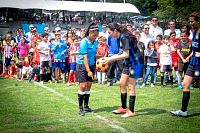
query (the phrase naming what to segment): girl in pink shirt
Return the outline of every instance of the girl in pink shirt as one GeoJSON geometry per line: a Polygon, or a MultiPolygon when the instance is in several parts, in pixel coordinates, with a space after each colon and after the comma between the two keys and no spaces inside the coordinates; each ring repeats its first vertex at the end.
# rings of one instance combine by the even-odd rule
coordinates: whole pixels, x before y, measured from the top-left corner
{"type": "Polygon", "coordinates": [[[19,59],[21,60],[28,56],[29,49],[29,45],[28,44],[24,42],[24,36],[21,36],[20,39],[20,43],[18,45],[19,59]]]}

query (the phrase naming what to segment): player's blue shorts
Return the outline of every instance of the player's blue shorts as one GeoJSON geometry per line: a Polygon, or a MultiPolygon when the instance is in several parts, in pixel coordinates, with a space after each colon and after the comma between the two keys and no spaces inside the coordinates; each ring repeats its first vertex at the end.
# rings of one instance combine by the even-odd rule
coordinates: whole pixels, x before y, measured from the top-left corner
{"type": "Polygon", "coordinates": [[[142,78],[143,76],[143,69],[144,65],[142,64],[138,64],[133,66],[132,67],[133,71],[134,70],[133,76],[131,73],[130,76],[132,78],[142,78]]]}
{"type": "Polygon", "coordinates": [[[53,66],[53,70],[55,70],[55,68],[60,68],[63,74],[66,70],[66,62],[54,62],[53,66]]]}
{"type": "Polygon", "coordinates": [[[74,62],[72,63],[70,63],[70,70],[76,70],[76,63],[74,62]]]}
{"type": "Polygon", "coordinates": [[[11,58],[5,58],[5,65],[7,68],[10,64],[11,60],[11,58]]]}
{"type": "Polygon", "coordinates": [[[132,67],[126,66],[126,64],[123,68],[122,73],[128,75],[129,75],[130,78],[142,78],[143,77],[143,73],[144,65],[139,63],[136,65],[132,65],[132,67]]]}

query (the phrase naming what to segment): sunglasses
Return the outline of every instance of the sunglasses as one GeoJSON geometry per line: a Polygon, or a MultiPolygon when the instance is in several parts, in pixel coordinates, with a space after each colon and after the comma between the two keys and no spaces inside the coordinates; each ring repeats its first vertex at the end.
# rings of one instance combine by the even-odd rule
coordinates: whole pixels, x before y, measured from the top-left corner
{"type": "Polygon", "coordinates": [[[148,28],[143,28],[146,29],[150,29],[148,28]]]}
{"type": "Polygon", "coordinates": [[[159,20],[156,19],[151,20],[157,22],[159,20]]]}
{"type": "Polygon", "coordinates": [[[195,21],[190,21],[188,22],[193,23],[195,21]]]}

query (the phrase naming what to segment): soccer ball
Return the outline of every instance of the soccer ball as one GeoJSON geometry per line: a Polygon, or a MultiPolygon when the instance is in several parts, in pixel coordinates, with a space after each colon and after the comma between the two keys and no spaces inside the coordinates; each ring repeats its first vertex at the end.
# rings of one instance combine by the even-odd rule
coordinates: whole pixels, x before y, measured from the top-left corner
{"type": "Polygon", "coordinates": [[[200,72],[199,71],[195,71],[194,75],[197,77],[200,75],[200,72]]]}
{"type": "Polygon", "coordinates": [[[108,64],[101,63],[103,62],[103,59],[98,59],[100,60],[97,60],[96,64],[96,68],[99,69],[104,72],[108,69],[108,64]]]}

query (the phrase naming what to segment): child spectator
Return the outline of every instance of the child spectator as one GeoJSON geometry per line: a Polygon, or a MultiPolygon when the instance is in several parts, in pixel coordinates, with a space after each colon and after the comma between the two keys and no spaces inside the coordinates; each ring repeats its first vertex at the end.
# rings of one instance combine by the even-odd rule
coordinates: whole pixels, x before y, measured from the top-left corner
{"type": "Polygon", "coordinates": [[[10,66],[10,74],[9,72],[10,77],[8,78],[14,78],[16,75],[17,70],[16,69],[16,63],[14,59],[11,59],[10,66]]]}
{"type": "Polygon", "coordinates": [[[69,59],[70,73],[69,71],[68,81],[67,85],[70,86],[70,83],[73,82],[74,82],[75,85],[77,85],[76,82],[76,76],[75,72],[76,68],[76,61],[78,57],[77,56],[79,53],[79,42],[78,37],[75,37],[74,40],[73,44],[71,44],[69,50],[70,54],[69,59]]]}
{"type": "Polygon", "coordinates": [[[56,33],[55,36],[55,40],[52,42],[51,49],[53,51],[54,55],[54,61],[55,77],[55,83],[57,83],[59,81],[60,77],[59,73],[60,73],[61,70],[61,76],[63,80],[63,83],[65,83],[66,71],[66,60],[65,62],[66,57],[66,53],[68,50],[66,44],[62,39],[61,41],[61,35],[60,33],[56,33]]]}
{"type": "Polygon", "coordinates": [[[20,44],[19,42],[17,49],[18,47],[19,58],[20,60],[24,59],[28,57],[29,50],[29,46],[26,42],[25,44],[24,37],[25,36],[21,36],[20,39],[20,44]]]}
{"type": "Polygon", "coordinates": [[[171,49],[169,41],[170,37],[171,36],[165,35],[163,38],[163,45],[161,45],[158,51],[159,54],[160,52],[160,64],[161,68],[160,66],[161,80],[161,87],[164,87],[164,74],[165,72],[169,72],[171,83],[171,87],[173,87],[173,83],[172,68],[172,64],[171,49]]]}
{"type": "Polygon", "coordinates": [[[177,52],[179,56],[178,69],[179,74],[178,75],[178,88],[181,89],[182,87],[181,82],[183,71],[185,75],[185,73],[189,65],[189,61],[191,56],[192,56],[192,54],[190,50],[190,49],[192,45],[190,41],[189,40],[189,33],[182,32],[180,38],[181,39],[179,43],[178,44],[177,52]]]}
{"type": "Polygon", "coordinates": [[[145,74],[142,86],[139,88],[143,88],[145,86],[149,75],[151,75],[151,87],[154,87],[154,78],[156,71],[158,59],[158,54],[156,49],[155,51],[155,43],[154,41],[150,41],[147,46],[147,50],[146,48],[145,53],[147,63],[147,67],[146,74],[145,74]]]}
{"type": "MultiPolygon", "coordinates": [[[[156,36],[155,45],[155,50],[157,50],[157,52],[162,44],[163,44],[162,39],[163,41],[163,36],[162,35],[158,35],[156,36]]],[[[159,64],[160,66],[159,60],[160,62],[160,57],[159,59],[160,55],[158,52],[158,57],[157,68],[160,68],[159,64]]],[[[156,82],[157,74],[157,70],[155,73],[154,80],[154,85],[156,82]]]]}
{"type": "Polygon", "coordinates": [[[51,59],[50,52],[50,46],[48,40],[48,35],[49,34],[45,33],[41,36],[43,37],[43,41],[39,43],[39,44],[37,48],[40,56],[40,83],[42,83],[42,85],[45,79],[45,68],[47,71],[47,77],[46,75],[47,80],[51,80],[50,63],[51,59]]]}
{"type": "Polygon", "coordinates": [[[178,57],[177,50],[179,39],[176,38],[176,32],[171,32],[170,35],[170,42],[172,53],[171,52],[172,58],[172,66],[174,69],[174,73],[175,79],[177,82],[178,78],[178,57]]]}
{"type": "Polygon", "coordinates": [[[35,82],[36,81],[39,81],[40,73],[39,75],[40,71],[39,67],[36,63],[32,62],[31,64],[31,68],[33,68],[29,71],[31,71],[28,78],[28,81],[31,82],[34,77],[35,82]]]}
{"type": "Polygon", "coordinates": [[[11,40],[7,38],[5,40],[6,45],[2,47],[4,48],[2,49],[5,61],[5,78],[8,78],[8,73],[10,66],[11,59],[14,57],[14,48],[15,47],[11,46],[11,40]]]}
{"type": "MultiPolygon", "coordinates": [[[[108,46],[106,42],[107,42],[107,41],[106,37],[102,37],[102,36],[98,38],[98,42],[97,55],[96,54],[97,58],[96,60],[100,59],[98,58],[106,57],[108,53],[108,46]]],[[[101,84],[105,84],[106,78],[106,72],[104,71],[100,71],[102,70],[97,69],[97,75],[98,83],[101,84]]]]}
{"type": "Polygon", "coordinates": [[[41,41],[41,39],[40,39],[36,40],[36,41],[32,47],[33,49],[33,60],[32,61],[36,63],[38,65],[40,65],[40,56],[39,52],[37,48],[38,45],[41,41]]]}
{"type": "Polygon", "coordinates": [[[0,46],[0,75],[4,74],[3,73],[3,57],[2,50],[2,46],[0,46]]]}

